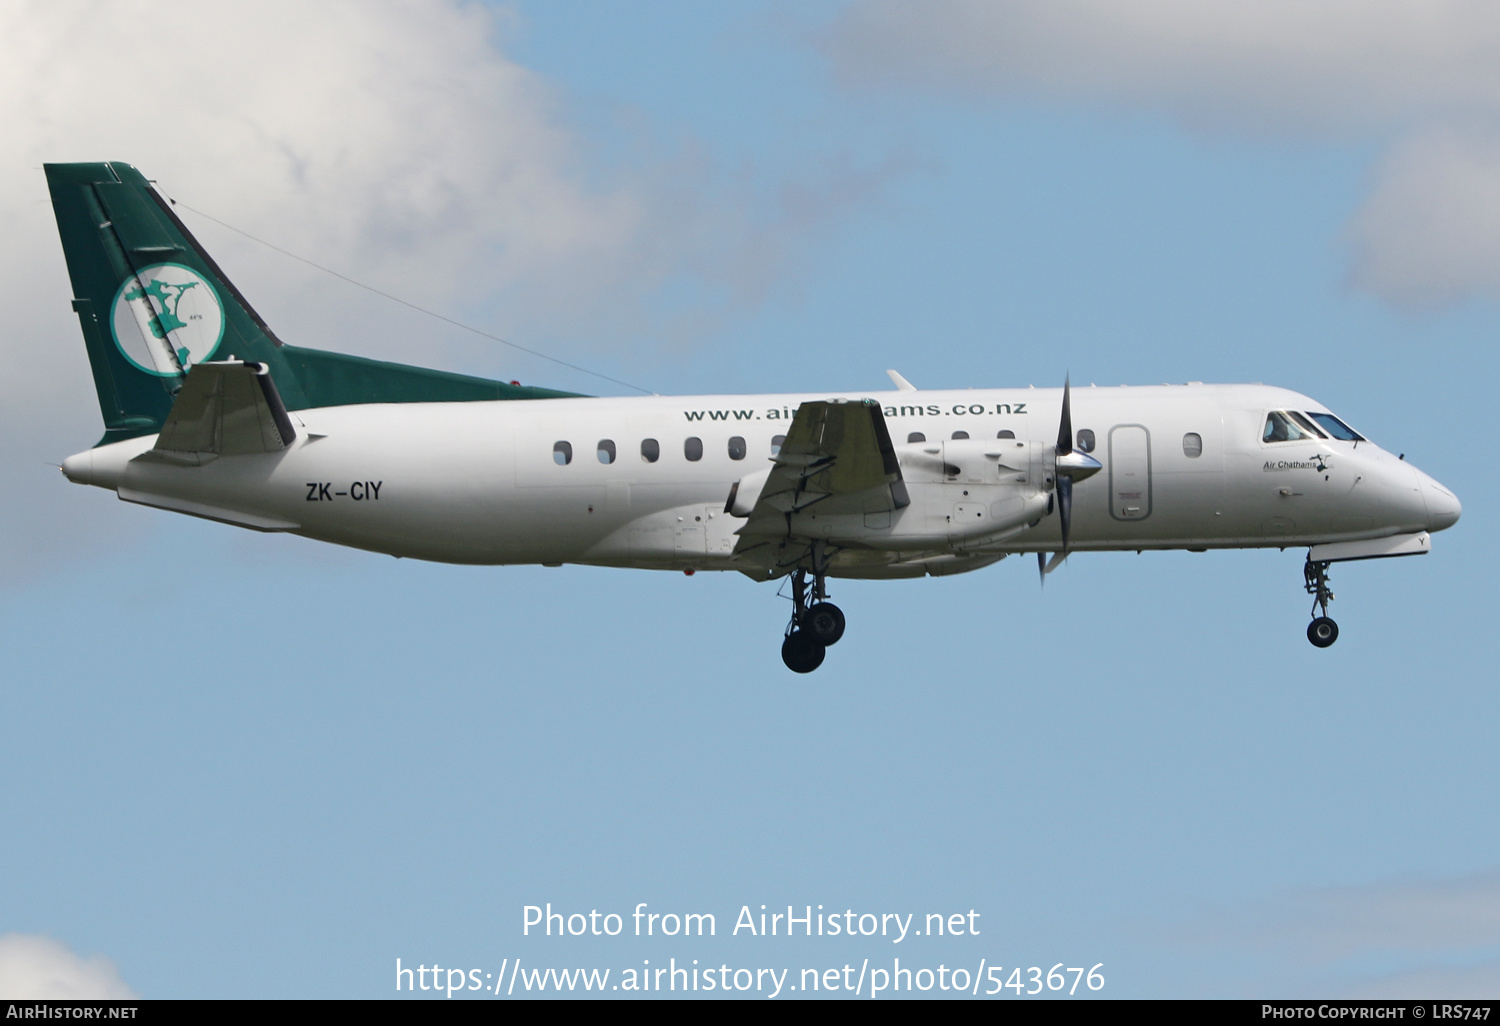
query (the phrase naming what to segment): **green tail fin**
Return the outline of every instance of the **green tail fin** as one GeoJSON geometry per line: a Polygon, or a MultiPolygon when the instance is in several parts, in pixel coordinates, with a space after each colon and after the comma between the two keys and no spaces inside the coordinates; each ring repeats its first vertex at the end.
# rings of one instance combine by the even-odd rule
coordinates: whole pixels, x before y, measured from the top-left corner
{"type": "Polygon", "coordinates": [[[508,385],[486,379],[283,345],[137,169],[121,162],[44,165],[74,293],[73,306],[80,320],[106,428],[102,444],[160,431],[191,365],[232,356],[267,365],[288,410],[365,403],[460,401],[565,397],[573,393],[508,385]]]}

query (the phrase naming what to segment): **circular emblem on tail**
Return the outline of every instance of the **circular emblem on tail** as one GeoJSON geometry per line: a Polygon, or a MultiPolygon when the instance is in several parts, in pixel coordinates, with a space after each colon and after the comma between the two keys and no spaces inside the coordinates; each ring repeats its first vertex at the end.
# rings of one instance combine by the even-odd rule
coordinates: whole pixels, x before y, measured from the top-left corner
{"type": "Polygon", "coordinates": [[[225,320],[222,302],[207,280],[190,268],[173,262],[148,267],[122,283],[112,306],[111,329],[118,348],[130,363],[147,373],[168,378],[186,373],[192,365],[210,358],[223,337],[225,320]]]}

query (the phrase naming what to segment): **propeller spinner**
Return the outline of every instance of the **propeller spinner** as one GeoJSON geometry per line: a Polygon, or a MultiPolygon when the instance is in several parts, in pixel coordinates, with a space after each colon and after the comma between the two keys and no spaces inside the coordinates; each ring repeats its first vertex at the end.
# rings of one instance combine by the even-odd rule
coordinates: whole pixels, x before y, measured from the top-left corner
{"type": "MultiPolygon", "coordinates": [[[[1065,558],[1069,547],[1071,523],[1072,488],[1074,482],[1088,478],[1102,469],[1102,465],[1086,453],[1074,450],[1069,381],[1066,377],[1058,437],[1055,449],[1055,485],[1062,544],[1060,557],[1065,558]]],[[[1038,552],[1039,564],[1044,579],[1047,572],[1062,561],[1055,556],[1051,564],[1047,563],[1043,554],[1038,552]]]]}

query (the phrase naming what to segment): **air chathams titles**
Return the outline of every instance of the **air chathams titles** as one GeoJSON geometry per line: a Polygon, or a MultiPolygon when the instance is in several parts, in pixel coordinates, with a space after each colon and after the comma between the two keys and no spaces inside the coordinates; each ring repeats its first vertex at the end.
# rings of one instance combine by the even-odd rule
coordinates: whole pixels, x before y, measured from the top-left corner
{"type": "MultiPolygon", "coordinates": [[[[883,936],[898,944],[908,936],[980,936],[978,911],[926,914],[925,919],[918,919],[914,913],[861,913],[854,910],[826,911],[820,906],[805,905],[799,916],[797,907],[788,905],[785,913],[768,910],[764,904],[756,914],[748,904],[742,906],[729,935],[762,937],[777,936],[883,936]]],[[[588,913],[554,911],[551,904],[523,906],[523,935],[528,936],[534,927],[541,936],[619,936],[630,922],[634,936],[716,936],[717,919],[713,913],[654,913],[644,901],[631,914],[601,913],[595,908],[588,913]]]]}

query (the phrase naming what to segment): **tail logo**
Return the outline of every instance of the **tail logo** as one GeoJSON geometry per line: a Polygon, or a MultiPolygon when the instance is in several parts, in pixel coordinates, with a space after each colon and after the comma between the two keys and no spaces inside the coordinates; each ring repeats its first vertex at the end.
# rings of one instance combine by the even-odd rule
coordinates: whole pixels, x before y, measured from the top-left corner
{"type": "Polygon", "coordinates": [[[195,271],[182,265],[167,263],[146,268],[124,282],[114,298],[111,322],[115,343],[129,362],[144,372],[163,377],[173,377],[187,373],[191,366],[210,358],[222,339],[225,322],[223,305],[212,286],[195,271]]]}

